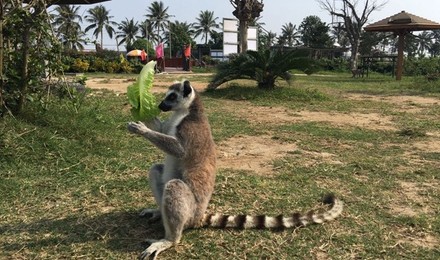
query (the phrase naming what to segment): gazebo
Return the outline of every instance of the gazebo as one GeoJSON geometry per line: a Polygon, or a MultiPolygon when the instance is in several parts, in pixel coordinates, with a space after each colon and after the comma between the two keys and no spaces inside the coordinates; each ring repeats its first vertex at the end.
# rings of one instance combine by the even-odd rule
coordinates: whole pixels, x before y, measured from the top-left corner
{"type": "Polygon", "coordinates": [[[404,38],[407,33],[413,31],[433,30],[440,29],[440,24],[418,16],[403,11],[399,13],[369,25],[364,28],[365,31],[369,31],[371,32],[375,31],[380,32],[394,32],[398,37],[398,52],[397,63],[396,80],[401,80],[403,71],[403,64],[404,38]]]}

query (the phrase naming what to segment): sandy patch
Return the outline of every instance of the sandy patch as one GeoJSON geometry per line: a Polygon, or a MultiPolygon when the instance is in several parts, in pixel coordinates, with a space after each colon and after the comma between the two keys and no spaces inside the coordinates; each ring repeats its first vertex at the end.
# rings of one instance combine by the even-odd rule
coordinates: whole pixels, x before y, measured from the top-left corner
{"type": "Polygon", "coordinates": [[[437,138],[430,138],[430,140],[418,141],[413,143],[413,147],[415,147],[415,148],[425,152],[436,153],[440,153],[440,140],[437,138]]]}
{"type": "Polygon", "coordinates": [[[325,122],[339,127],[348,126],[377,130],[395,131],[397,129],[390,116],[386,116],[376,113],[348,113],[326,112],[319,112],[303,110],[301,111],[294,111],[281,107],[272,107],[256,106],[246,101],[227,101],[228,105],[224,108],[229,109],[231,113],[235,113],[239,116],[253,123],[274,124],[281,124],[299,122],[325,122]]]}
{"type": "Polygon", "coordinates": [[[218,168],[227,168],[237,170],[245,170],[254,172],[260,175],[270,175],[274,173],[273,161],[288,155],[291,156],[297,156],[301,158],[300,163],[303,166],[309,166],[314,164],[323,162],[335,164],[343,164],[336,159],[334,154],[323,152],[322,153],[310,151],[306,151],[298,149],[297,145],[293,143],[289,143],[274,139],[267,135],[265,136],[238,136],[230,138],[218,144],[218,159],[217,164],[218,168]]]}
{"type": "Polygon", "coordinates": [[[398,245],[404,248],[404,244],[407,244],[419,247],[421,247],[429,249],[432,249],[437,248],[440,242],[437,237],[434,236],[426,233],[416,232],[413,230],[408,228],[408,229],[399,230],[397,234],[398,239],[397,240],[396,246],[398,245]]]}
{"type": "Polygon", "coordinates": [[[281,142],[273,139],[269,136],[239,136],[230,138],[218,144],[218,160],[217,164],[219,168],[230,168],[236,170],[247,170],[255,172],[258,174],[271,174],[273,171],[272,161],[286,155],[288,151],[293,151],[297,150],[297,146],[294,144],[281,142]]]}
{"type": "Polygon", "coordinates": [[[365,94],[359,94],[351,93],[349,94],[344,96],[349,99],[354,100],[370,100],[375,101],[393,103],[391,104],[406,105],[410,104],[417,105],[426,105],[430,106],[431,105],[440,104],[440,99],[438,98],[431,97],[411,96],[406,95],[392,96],[369,95],[365,94]]]}
{"type": "Polygon", "coordinates": [[[402,181],[399,182],[400,187],[397,192],[399,193],[398,198],[394,201],[390,207],[391,212],[396,215],[417,216],[421,214],[429,214],[433,213],[432,207],[428,204],[430,200],[428,196],[429,190],[437,190],[439,187],[438,183],[417,183],[402,181]]]}
{"type": "Polygon", "coordinates": [[[399,106],[399,111],[404,111],[410,113],[417,113],[421,112],[425,108],[434,105],[440,105],[440,98],[429,97],[411,96],[406,95],[392,96],[369,95],[363,94],[358,94],[352,93],[344,96],[345,98],[353,100],[361,101],[366,100],[378,102],[385,102],[393,104],[399,106]]]}

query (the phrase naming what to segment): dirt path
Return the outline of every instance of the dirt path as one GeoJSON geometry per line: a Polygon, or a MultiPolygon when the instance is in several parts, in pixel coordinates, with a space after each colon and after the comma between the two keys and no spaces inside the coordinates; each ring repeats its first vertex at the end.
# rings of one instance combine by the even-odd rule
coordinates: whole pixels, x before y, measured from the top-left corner
{"type": "MultiPolygon", "coordinates": [[[[126,93],[127,87],[134,83],[136,79],[112,79],[96,78],[92,78],[86,81],[86,86],[93,89],[106,89],[111,90],[117,93],[126,93]]],[[[152,93],[165,93],[170,85],[170,82],[166,82],[156,81],[152,89],[152,93]]],[[[192,82],[192,86],[194,87],[199,91],[204,91],[207,85],[206,83],[192,82]]]]}

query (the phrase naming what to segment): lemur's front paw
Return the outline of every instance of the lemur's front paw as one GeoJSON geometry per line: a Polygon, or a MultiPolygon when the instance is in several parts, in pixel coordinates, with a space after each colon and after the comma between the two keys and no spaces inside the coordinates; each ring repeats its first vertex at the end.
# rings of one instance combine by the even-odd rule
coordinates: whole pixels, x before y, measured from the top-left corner
{"type": "Polygon", "coordinates": [[[150,130],[143,122],[129,122],[127,128],[129,132],[137,134],[141,134],[145,133],[150,130]]]}

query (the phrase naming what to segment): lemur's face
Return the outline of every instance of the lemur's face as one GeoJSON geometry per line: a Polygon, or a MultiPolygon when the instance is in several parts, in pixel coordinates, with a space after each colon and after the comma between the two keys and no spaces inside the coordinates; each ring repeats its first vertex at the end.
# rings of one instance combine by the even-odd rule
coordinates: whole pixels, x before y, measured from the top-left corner
{"type": "Polygon", "coordinates": [[[166,95],[163,101],[159,105],[159,109],[164,112],[171,111],[175,111],[183,109],[187,109],[190,105],[193,99],[195,94],[193,89],[189,81],[185,81],[182,83],[177,83],[172,85],[166,95]]]}

